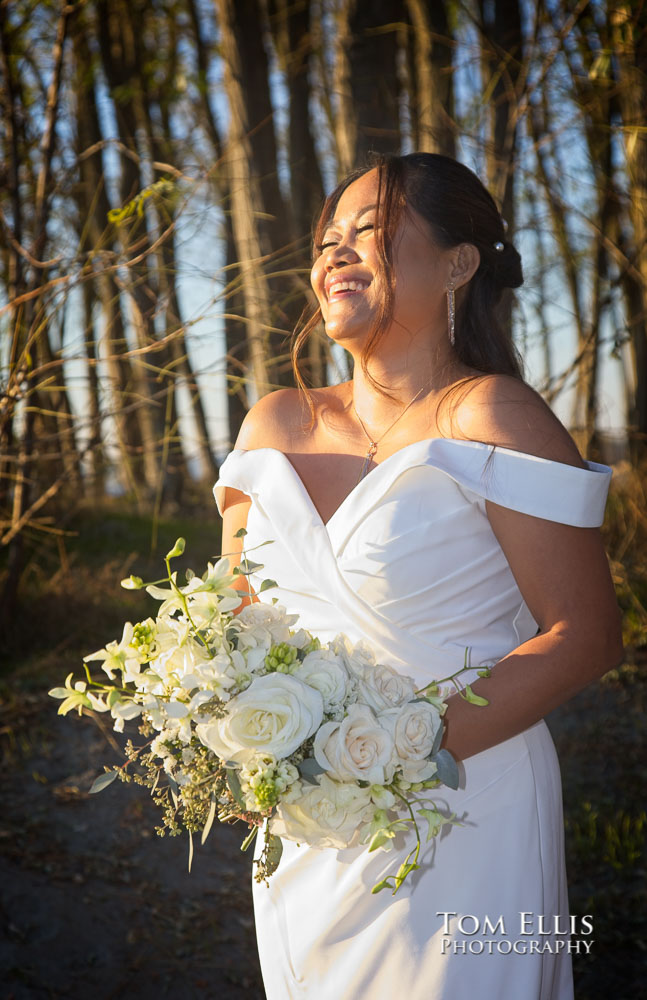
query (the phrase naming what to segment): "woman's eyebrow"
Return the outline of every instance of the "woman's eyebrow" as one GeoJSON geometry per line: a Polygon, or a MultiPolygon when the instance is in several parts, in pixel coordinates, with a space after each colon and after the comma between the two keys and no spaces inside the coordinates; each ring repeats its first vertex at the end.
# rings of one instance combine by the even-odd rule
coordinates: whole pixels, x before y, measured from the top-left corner
{"type": "MultiPolygon", "coordinates": [[[[358,210],[354,217],[355,220],[359,219],[364,214],[377,208],[377,202],[366,206],[358,210]]],[[[334,218],[327,223],[324,232],[331,228],[339,223],[338,219],[334,218]]]]}

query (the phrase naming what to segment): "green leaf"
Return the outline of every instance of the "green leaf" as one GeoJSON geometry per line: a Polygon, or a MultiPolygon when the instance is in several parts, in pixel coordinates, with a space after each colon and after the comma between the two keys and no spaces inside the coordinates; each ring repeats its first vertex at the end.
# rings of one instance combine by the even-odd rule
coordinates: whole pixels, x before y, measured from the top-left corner
{"type": "Polygon", "coordinates": [[[174,546],[167,554],[165,558],[168,560],[175,558],[183,554],[185,550],[186,543],[184,538],[180,537],[176,541],[174,546]]]}
{"type": "Polygon", "coordinates": [[[491,669],[489,668],[483,668],[485,669],[478,670],[477,673],[479,677],[489,678],[491,675],[491,669]]]}
{"type": "Polygon", "coordinates": [[[96,778],[89,790],[90,794],[97,793],[101,791],[113,782],[117,777],[117,772],[113,770],[109,772],[105,772],[96,778]]]}
{"type": "Polygon", "coordinates": [[[261,593],[269,589],[277,587],[278,585],[275,580],[268,579],[264,579],[260,587],[258,592],[261,593]]]}
{"type": "Polygon", "coordinates": [[[278,867],[283,853],[283,845],[281,839],[274,835],[270,835],[267,841],[266,860],[266,871],[268,876],[274,873],[278,867]]]}
{"type": "Polygon", "coordinates": [[[471,704],[479,706],[486,706],[489,704],[488,700],[474,693],[470,685],[469,684],[465,686],[463,693],[463,698],[471,704]]]}
{"type": "Polygon", "coordinates": [[[215,796],[212,795],[210,808],[201,837],[201,844],[204,845],[206,841],[213,824],[216,813],[216,807],[217,805],[215,796]]]}
{"type": "Polygon", "coordinates": [[[235,533],[234,537],[237,538],[242,538],[246,536],[248,532],[247,531],[244,527],[242,527],[235,533]]]}
{"type": "Polygon", "coordinates": [[[444,726],[441,725],[438,730],[434,739],[431,754],[432,759],[439,752],[441,743],[444,735],[444,726]]]}
{"type": "Polygon", "coordinates": [[[238,566],[239,573],[246,576],[258,570],[263,568],[263,564],[258,563],[251,560],[245,560],[238,566]]]}
{"type": "Polygon", "coordinates": [[[455,790],[459,787],[459,774],[457,764],[451,753],[445,749],[440,749],[436,755],[431,758],[437,765],[437,769],[436,776],[447,786],[455,790]]]}
{"type": "Polygon", "coordinates": [[[188,867],[188,871],[190,874],[192,865],[194,851],[193,838],[191,830],[188,831],[189,837],[189,846],[188,867]]]}
{"type": "Polygon", "coordinates": [[[227,768],[227,782],[229,789],[237,804],[244,812],[245,809],[245,805],[238,775],[236,770],[232,768],[227,768]]]}

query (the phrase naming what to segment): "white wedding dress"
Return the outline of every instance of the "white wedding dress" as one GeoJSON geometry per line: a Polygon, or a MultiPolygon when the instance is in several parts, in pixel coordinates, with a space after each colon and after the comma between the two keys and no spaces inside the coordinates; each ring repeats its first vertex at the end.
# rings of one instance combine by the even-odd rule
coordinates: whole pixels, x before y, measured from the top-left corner
{"type": "MultiPolygon", "coordinates": [[[[281,864],[268,885],[255,883],[254,898],[260,959],[268,1000],[474,1000],[570,1000],[573,995],[571,960],[566,949],[519,953],[495,942],[558,941],[540,930],[569,928],[559,765],[548,729],[542,720],[525,732],[463,762],[459,790],[440,788],[433,798],[456,813],[464,825],[448,827],[423,849],[422,866],[393,897],[388,890],[372,896],[371,887],[396,867],[401,853],[367,852],[365,848],[320,850],[285,842],[281,864]],[[522,929],[520,913],[530,914],[522,929]]],[[[372,469],[324,525],[296,471],[284,454],[272,448],[232,452],[223,464],[216,488],[232,487],[251,496],[246,547],[273,540],[249,557],[265,564],[259,577],[277,580],[279,587],[260,595],[267,602],[275,598],[325,642],[341,632],[370,641],[380,660],[413,677],[420,686],[463,667],[466,647],[473,672],[460,676],[461,684],[473,680],[480,665],[492,664],[538,631],[486,516],[485,499],[532,516],[587,528],[601,524],[611,469],[589,462],[585,470],[477,442],[431,438],[408,445],[372,469]]]]}

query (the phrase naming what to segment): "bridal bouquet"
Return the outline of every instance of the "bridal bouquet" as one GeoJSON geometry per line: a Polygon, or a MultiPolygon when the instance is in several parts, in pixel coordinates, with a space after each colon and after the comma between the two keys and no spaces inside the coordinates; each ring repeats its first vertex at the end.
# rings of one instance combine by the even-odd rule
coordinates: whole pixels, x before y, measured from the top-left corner
{"type": "MultiPolygon", "coordinates": [[[[241,592],[232,587],[237,575],[254,573],[263,567],[245,557],[231,574],[227,558],[209,564],[201,579],[188,570],[182,587],[169,563],[184,552],[184,540],[180,538],[165,559],[167,576],[148,585],[134,575],[121,582],[126,589],[145,589],[161,603],[156,618],[125,624],[122,638],[85,658],[86,681],[73,681],[73,675],[49,694],[62,702],[58,714],[87,709],[111,714],[116,732],[123,731],[125,720],[140,719],[139,733],[148,742],[138,747],[127,741],[125,764],[105,768],[90,790],[97,793],[117,778],[148,786],[164,817],[158,833],[189,831],[189,869],[195,833],[205,842],[216,816],[221,821],[241,820],[250,828],[241,848],[246,849],[262,828],[264,839],[255,877],[266,881],[280,862],[282,838],[319,847],[343,848],[365,844],[368,850],[389,849],[398,831],[414,829],[415,845],[393,874],[375,885],[373,893],[388,887],[395,893],[417,865],[421,847],[420,822],[426,823],[429,840],[456,817],[441,813],[428,794],[442,783],[457,788],[458,770],[450,752],[440,748],[445,707],[441,686],[467,668],[417,691],[413,680],[378,662],[366,643],[351,644],[344,635],[324,645],[276,603],[255,602],[234,613],[241,603],[241,592]],[[86,662],[99,660],[110,684],[92,677],[86,662]]],[[[487,704],[467,686],[460,694],[475,704],[487,704]]],[[[266,579],[258,592],[277,585],[266,579]]]]}

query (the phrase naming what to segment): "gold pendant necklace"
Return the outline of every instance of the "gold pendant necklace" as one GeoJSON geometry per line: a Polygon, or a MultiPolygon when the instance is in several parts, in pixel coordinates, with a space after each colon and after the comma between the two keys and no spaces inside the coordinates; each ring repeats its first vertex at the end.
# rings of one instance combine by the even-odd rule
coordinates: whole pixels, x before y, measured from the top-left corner
{"type": "Polygon", "coordinates": [[[410,401],[392,423],[377,440],[374,440],[367,430],[356,409],[353,401],[353,409],[357,419],[369,442],[369,447],[363,462],[359,478],[358,483],[367,475],[372,460],[378,449],[378,445],[418,398],[424,390],[425,386],[423,386],[410,401]]]}

